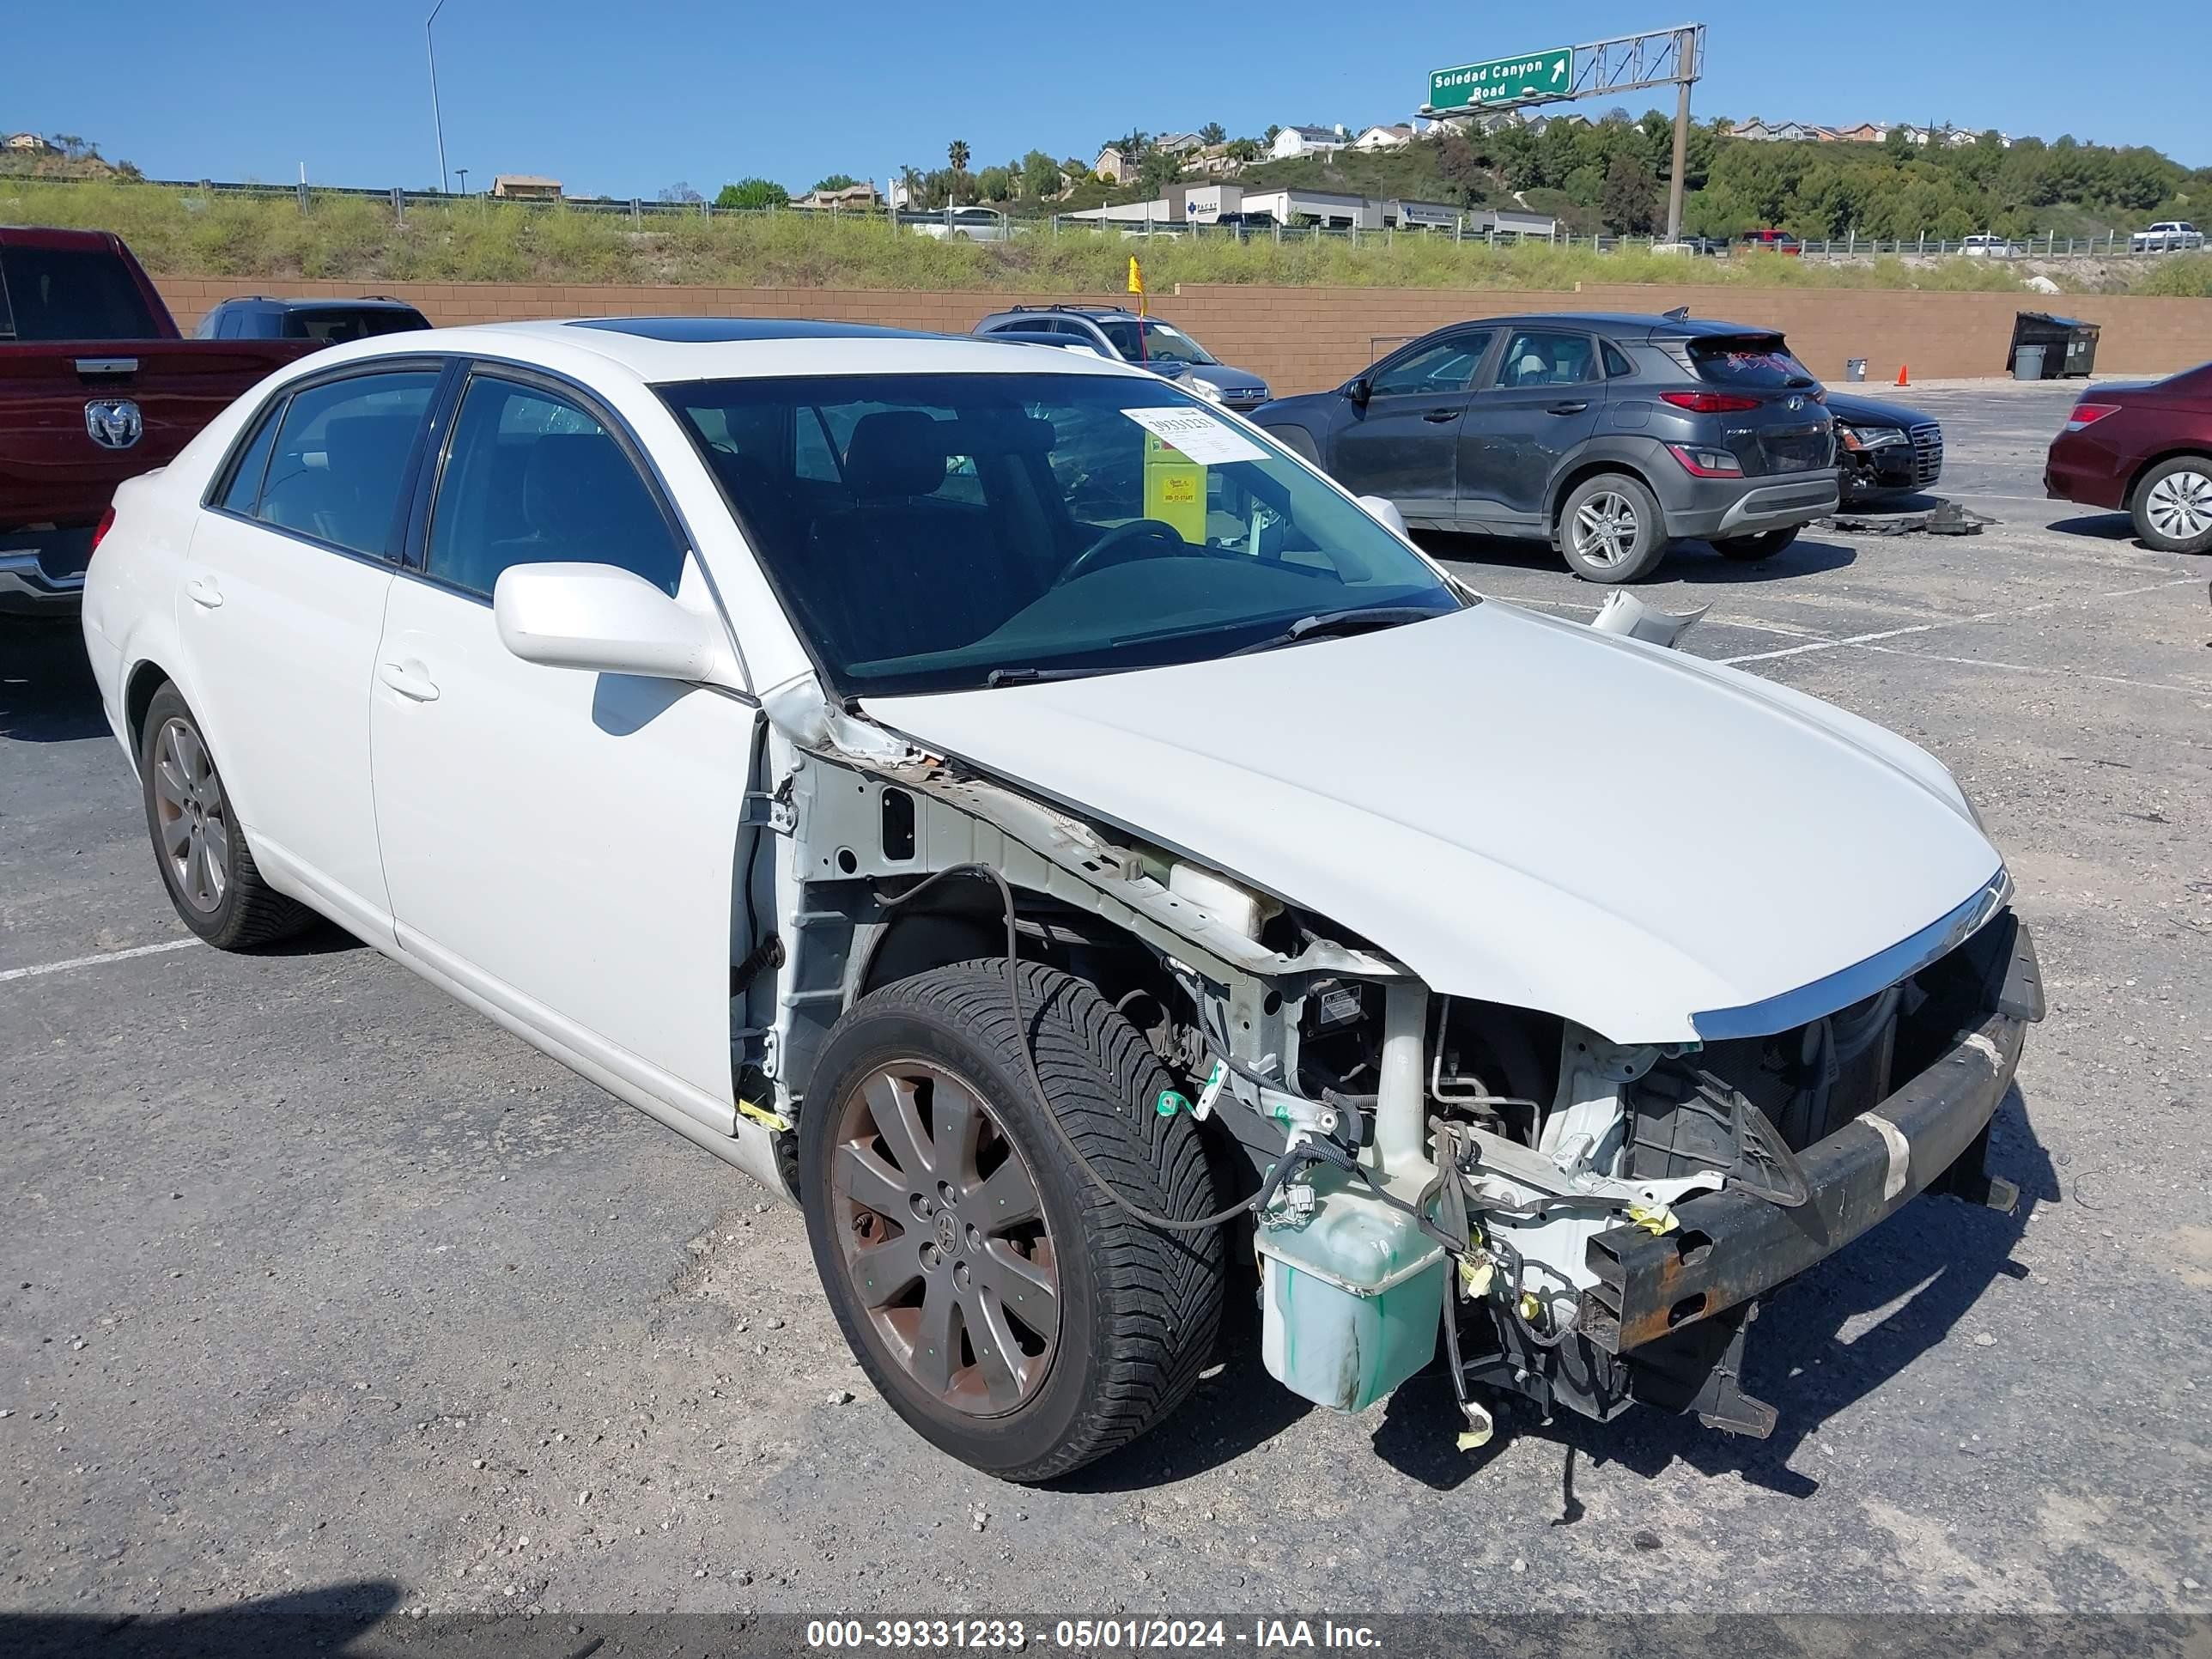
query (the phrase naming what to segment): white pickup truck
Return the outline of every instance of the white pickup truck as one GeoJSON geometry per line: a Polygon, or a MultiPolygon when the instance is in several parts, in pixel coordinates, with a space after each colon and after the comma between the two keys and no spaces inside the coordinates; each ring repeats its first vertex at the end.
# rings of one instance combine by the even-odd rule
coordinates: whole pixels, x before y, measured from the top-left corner
{"type": "Polygon", "coordinates": [[[2199,250],[2204,246],[2204,234],[2191,223],[2185,222],[2160,222],[2152,225],[2148,229],[2134,233],[2130,239],[2130,251],[2138,253],[2199,250]]]}

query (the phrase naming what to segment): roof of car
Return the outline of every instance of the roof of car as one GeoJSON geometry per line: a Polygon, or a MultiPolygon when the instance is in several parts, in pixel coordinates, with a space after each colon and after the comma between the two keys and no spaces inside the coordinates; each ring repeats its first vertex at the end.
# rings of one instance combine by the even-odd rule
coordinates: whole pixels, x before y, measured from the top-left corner
{"type": "Polygon", "coordinates": [[[354,360],[432,352],[518,361],[589,378],[595,365],[609,366],[647,385],[778,375],[1033,373],[1114,374],[1152,380],[1140,370],[1085,353],[1039,350],[1030,344],[799,319],[768,319],[638,318],[556,320],[480,325],[375,337],[313,354],[315,370],[354,360]]]}
{"type": "Polygon", "coordinates": [[[366,295],[352,297],[323,297],[293,299],[261,295],[234,295],[218,302],[216,309],[230,306],[259,305],[280,307],[289,312],[311,312],[333,310],[393,310],[414,312],[417,309],[411,302],[386,295],[366,295]]]}
{"type": "Polygon", "coordinates": [[[1723,319],[1635,313],[1556,313],[1470,319],[1471,324],[1527,325],[1543,325],[1578,327],[1619,337],[1676,338],[1753,334],[1771,335],[1780,331],[1766,326],[1741,324],[1723,319]]]}

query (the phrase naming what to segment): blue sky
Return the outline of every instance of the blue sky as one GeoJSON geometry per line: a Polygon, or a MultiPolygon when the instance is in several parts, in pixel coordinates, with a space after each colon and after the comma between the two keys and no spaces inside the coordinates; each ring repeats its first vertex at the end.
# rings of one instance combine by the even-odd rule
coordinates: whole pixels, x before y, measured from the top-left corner
{"type": "MultiPolygon", "coordinates": [[[[1402,118],[1421,101],[1429,68],[1703,18],[1710,26],[1707,76],[1695,93],[1698,112],[1823,121],[1908,120],[2156,146],[2193,167],[2212,163],[2200,86],[2212,52],[2212,7],[2203,0],[2130,0],[2096,10],[2054,0],[1859,0],[1787,6],[1768,0],[1658,0],[1510,9],[1421,0],[1374,6],[1311,0],[1073,9],[987,0],[952,7],[858,0],[833,4],[691,3],[691,0],[447,0],[436,32],[447,160],[480,189],[499,171],[550,173],[574,193],[651,196],[680,179],[709,194],[728,179],[761,173],[801,190],[831,171],[883,179],[901,163],[941,167],[949,139],[965,138],[979,167],[1036,148],[1087,158],[1103,139],[1129,128],[1171,131],[1218,119],[1235,135],[1296,122],[1360,124],[1402,118]]],[[[17,7],[0,70],[0,129],[76,132],[157,177],[290,179],[362,185],[434,185],[437,172],[422,27],[432,0],[325,8],[258,0],[197,9],[142,0],[17,7]]],[[[1622,99],[1636,112],[1664,99],[1656,92],[1622,99]]]]}

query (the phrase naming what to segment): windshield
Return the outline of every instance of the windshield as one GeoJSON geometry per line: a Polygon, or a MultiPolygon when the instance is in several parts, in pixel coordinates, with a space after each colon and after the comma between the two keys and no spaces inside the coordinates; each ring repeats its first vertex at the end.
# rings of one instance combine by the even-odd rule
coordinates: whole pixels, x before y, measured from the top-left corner
{"type": "Polygon", "coordinates": [[[1462,604],[1430,566],[1359,507],[1264,437],[1150,377],[1029,374],[732,379],[659,388],[686,426],[834,690],[847,695],[946,690],[1212,659],[1283,639],[1296,624],[1326,617],[1321,634],[1346,632],[1344,611],[1453,612],[1462,604]]]}
{"type": "Polygon", "coordinates": [[[1194,365],[1213,365],[1218,362],[1188,336],[1169,325],[1154,319],[1099,319],[1098,325],[1115,349],[1128,362],[1171,362],[1194,365]]]}
{"type": "Polygon", "coordinates": [[[356,310],[319,307],[289,313],[286,319],[286,332],[289,337],[314,339],[328,343],[339,343],[392,333],[427,329],[428,322],[412,310],[368,307],[356,310]]]}
{"type": "Polygon", "coordinates": [[[1689,359],[1702,380],[1710,384],[1750,389],[1771,389],[1813,386],[1817,382],[1788,349],[1781,336],[1769,335],[1695,338],[1687,344],[1689,359]]]}

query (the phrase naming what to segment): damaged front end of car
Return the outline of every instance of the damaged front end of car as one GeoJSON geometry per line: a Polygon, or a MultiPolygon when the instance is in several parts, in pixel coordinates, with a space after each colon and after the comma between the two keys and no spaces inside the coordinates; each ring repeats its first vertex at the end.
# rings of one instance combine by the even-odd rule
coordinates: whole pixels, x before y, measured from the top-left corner
{"type": "MultiPolygon", "coordinates": [[[[1640,1401],[1741,1434],[1765,1435],[1776,1413],[1741,1388],[1745,1335],[1761,1296],[1840,1249],[1924,1190],[2009,1206],[2011,1188],[1983,1173],[1990,1120],[2010,1084],[2026,1026],[2043,1013],[2033,954],[2002,873],[1929,929],[1813,987],[1749,1007],[1690,1014],[1695,1040],[1617,1042],[1559,1013],[1435,991],[1389,950],[1239,875],[908,740],[800,685],[763,699],[773,726],[774,821],[791,881],[778,912],[787,956],[773,1003],[740,1023],[738,1062],[785,1128],[805,1110],[806,1082],[832,1024],[871,988],[942,963],[998,955],[1004,926],[1031,957],[1087,980],[1139,1030],[1178,1086],[1159,1110],[1189,1110],[1205,1127],[1226,1195],[1242,1197],[1260,1274],[1264,1362],[1286,1388],[1333,1409],[1363,1410],[1444,1352],[1468,1422],[1463,1444],[1487,1438],[1494,1394],[1607,1419],[1640,1401]],[[966,866],[1004,878],[988,882],[923,882],[966,866]]],[[[1643,617],[1644,638],[1678,620],[1643,617]]]]}

